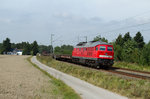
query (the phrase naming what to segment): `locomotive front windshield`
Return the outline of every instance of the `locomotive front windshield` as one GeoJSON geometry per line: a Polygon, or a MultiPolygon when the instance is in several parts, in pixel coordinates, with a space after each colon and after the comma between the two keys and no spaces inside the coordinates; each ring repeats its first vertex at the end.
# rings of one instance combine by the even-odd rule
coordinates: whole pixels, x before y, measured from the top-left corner
{"type": "Polygon", "coordinates": [[[106,46],[100,46],[100,51],[105,51],[106,50],[106,46]]]}
{"type": "Polygon", "coordinates": [[[107,50],[108,51],[113,51],[113,48],[112,47],[108,47],[107,50]]]}

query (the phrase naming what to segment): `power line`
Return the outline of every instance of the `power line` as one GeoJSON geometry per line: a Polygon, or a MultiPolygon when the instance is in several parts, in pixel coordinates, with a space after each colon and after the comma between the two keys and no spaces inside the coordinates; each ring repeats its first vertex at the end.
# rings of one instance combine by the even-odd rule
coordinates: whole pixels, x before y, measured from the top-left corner
{"type": "Polygon", "coordinates": [[[142,29],[144,30],[139,30],[142,31],[149,31],[150,29],[142,29]]]}
{"type": "MultiPolygon", "coordinates": [[[[107,35],[110,35],[115,31],[121,30],[129,28],[138,27],[143,25],[150,24],[150,20],[149,22],[142,23],[140,24],[132,25],[124,27],[123,27],[116,29],[108,31],[107,31],[101,33],[107,33],[107,35]]],[[[100,33],[96,34],[96,35],[100,35],[98,34],[100,33]]],[[[127,32],[128,32],[128,31],[127,30],[127,32]]],[[[92,33],[92,35],[93,35],[93,34],[92,33]]]]}
{"type": "MultiPolygon", "coordinates": [[[[145,23],[134,25],[129,26],[116,29],[109,31],[106,32],[112,32],[118,30],[129,28],[136,27],[147,24],[150,24],[150,22],[147,22],[145,23]]],[[[104,33],[106,33],[105,31],[104,33]]]]}
{"type": "Polygon", "coordinates": [[[150,10],[147,11],[142,13],[137,14],[137,15],[126,18],[122,20],[120,20],[120,22],[123,21],[127,20],[141,16],[143,16],[145,14],[150,12],[150,10]]]}
{"type": "MultiPolygon", "coordinates": [[[[150,22],[145,22],[147,23],[136,24],[138,25],[132,25],[120,28],[108,31],[103,32],[101,33],[106,33],[113,34],[108,32],[113,32],[119,30],[128,28],[137,27],[142,25],[149,24],[150,22]]],[[[126,18],[122,20],[118,21],[118,22],[111,25],[109,26],[113,26],[120,23],[124,21],[128,21],[127,20],[135,18],[139,16],[143,16],[145,14],[150,12],[150,10],[136,15],[134,16],[132,16],[128,18],[126,18]]],[[[100,34],[95,34],[98,35],[100,34]]],[[[93,34],[92,33],[92,35],[93,35],[93,34]]]]}
{"type": "MultiPolygon", "coordinates": [[[[115,31],[121,30],[129,28],[138,27],[143,25],[150,24],[150,22],[146,22],[144,23],[132,25],[127,26],[115,29],[108,31],[100,32],[102,33],[106,33],[106,36],[110,35],[115,31]]],[[[127,20],[132,19],[137,17],[142,16],[145,14],[150,12],[150,10],[136,15],[134,16],[132,16],[128,18],[123,19],[123,20],[118,21],[118,22],[111,25],[109,26],[115,26],[113,25],[119,24],[124,21],[126,22],[127,20]]],[[[77,40],[77,42],[80,42],[80,38],[78,35],[77,40]]],[[[150,29],[146,29],[148,30],[140,30],[142,31],[146,31],[150,30],[150,29]]],[[[86,40],[87,42],[87,36],[84,36],[84,37],[86,40]]],[[[101,34],[99,33],[100,34],[95,34],[97,35],[101,34]]],[[[93,35],[92,33],[91,35],[93,35]]],[[[127,32],[128,32],[128,31],[127,30],[127,32]]],[[[89,36],[89,35],[88,34],[88,36],[89,36]]],[[[57,39],[56,38],[56,40],[57,40],[57,39]]],[[[71,42],[70,41],[70,43],[71,43],[71,42]]],[[[74,42],[73,41],[73,43],[74,43],[74,42]]]]}
{"type": "Polygon", "coordinates": [[[126,18],[119,21],[112,25],[110,26],[113,26],[120,23],[124,21],[126,21],[130,19],[136,18],[137,17],[142,16],[147,13],[149,13],[150,15],[150,10],[147,11],[142,13],[137,14],[137,15],[126,18]]]}
{"type": "Polygon", "coordinates": [[[58,41],[61,37],[62,39],[62,35],[58,37],[54,40],[52,41],[54,42],[58,41]]]}

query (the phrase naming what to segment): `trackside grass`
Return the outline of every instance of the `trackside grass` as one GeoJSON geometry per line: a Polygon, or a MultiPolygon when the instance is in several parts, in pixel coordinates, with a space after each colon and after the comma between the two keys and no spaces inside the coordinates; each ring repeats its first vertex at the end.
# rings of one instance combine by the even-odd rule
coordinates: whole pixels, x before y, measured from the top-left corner
{"type": "Polygon", "coordinates": [[[134,99],[150,99],[150,81],[144,80],[131,79],[127,79],[123,77],[120,77],[106,73],[95,70],[73,64],[57,61],[52,59],[51,57],[47,56],[37,56],[37,59],[43,63],[58,70],[71,75],[79,78],[97,86],[104,88],[117,93],[128,97],[134,99]]]}
{"type": "Polygon", "coordinates": [[[51,79],[50,82],[51,83],[55,86],[52,90],[53,94],[55,95],[54,99],[81,99],[81,97],[77,94],[76,94],[74,90],[68,86],[63,82],[62,81],[55,78],[49,74],[45,71],[38,67],[38,66],[31,62],[31,57],[27,58],[27,59],[31,64],[42,72],[46,75],[51,79]]]}
{"type": "Polygon", "coordinates": [[[129,69],[142,71],[146,71],[150,72],[150,66],[145,66],[139,65],[135,63],[131,63],[123,62],[114,62],[116,63],[112,66],[116,67],[125,68],[129,69]]]}

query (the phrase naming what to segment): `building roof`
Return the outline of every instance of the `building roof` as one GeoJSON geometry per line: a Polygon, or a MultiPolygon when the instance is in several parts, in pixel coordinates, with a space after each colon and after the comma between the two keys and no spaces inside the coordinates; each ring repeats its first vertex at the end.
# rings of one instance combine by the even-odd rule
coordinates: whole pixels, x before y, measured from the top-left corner
{"type": "Polygon", "coordinates": [[[17,52],[23,52],[23,49],[18,49],[16,48],[12,51],[17,52]]]}
{"type": "Polygon", "coordinates": [[[74,47],[76,48],[89,47],[93,47],[99,45],[112,45],[110,44],[105,42],[99,41],[91,41],[89,42],[81,42],[74,47]]]}

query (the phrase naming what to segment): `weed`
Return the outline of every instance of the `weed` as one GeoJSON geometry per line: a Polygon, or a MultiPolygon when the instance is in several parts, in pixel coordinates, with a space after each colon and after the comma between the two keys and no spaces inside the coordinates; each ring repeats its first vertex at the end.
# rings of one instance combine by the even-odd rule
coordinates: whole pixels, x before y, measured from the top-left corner
{"type": "MultiPolygon", "coordinates": [[[[130,98],[139,98],[150,99],[150,82],[146,80],[130,79],[127,79],[123,78],[113,75],[106,73],[101,72],[93,69],[91,69],[84,67],[68,63],[57,61],[50,58],[52,57],[46,56],[37,56],[37,59],[43,63],[45,62],[45,64],[58,70],[66,73],[79,78],[97,86],[107,89],[114,92],[118,93],[122,95],[127,96],[130,98]]],[[[126,62],[125,64],[127,65],[126,62]]],[[[58,84],[59,86],[59,83],[58,84]]]]}
{"type": "Polygon", "coordinates": [[[145,66],[139,65],[135,63],[131,63],[123,62],[114,62],[116,63],[112,66],[116,67],[125,68],[135,70],[146,71],[150,72],[150,66],[145,66]]]}

